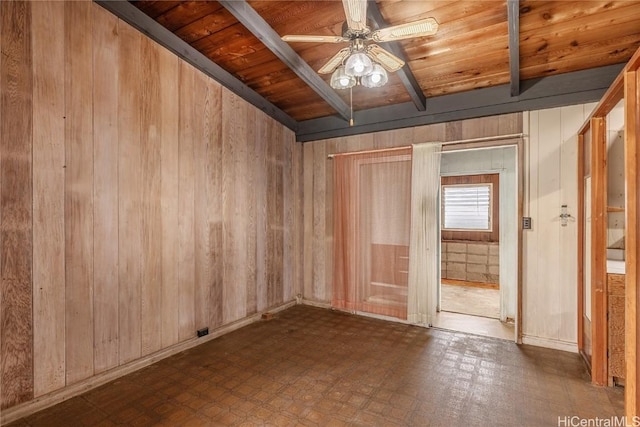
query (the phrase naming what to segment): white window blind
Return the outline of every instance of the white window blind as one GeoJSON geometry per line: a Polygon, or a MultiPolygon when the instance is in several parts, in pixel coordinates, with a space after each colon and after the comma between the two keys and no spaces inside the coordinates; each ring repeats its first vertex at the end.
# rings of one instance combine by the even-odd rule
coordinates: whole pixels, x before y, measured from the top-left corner
{"type": "Polygon", "coordinates": [[[465,184],[461,185],[442,185],[442,228],[449,230],[474,230],[491,231],[491,206],[492,184],[465,184]]]}

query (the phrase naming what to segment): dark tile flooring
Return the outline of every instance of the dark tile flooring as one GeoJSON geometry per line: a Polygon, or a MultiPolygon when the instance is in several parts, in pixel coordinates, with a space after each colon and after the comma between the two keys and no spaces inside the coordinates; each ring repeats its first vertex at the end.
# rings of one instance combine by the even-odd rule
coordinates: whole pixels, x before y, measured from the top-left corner
{"type": "Polygon", "coordinates": [[[558,426],[558,417],[606,418],[623,415],[623,390],[591,386],[578,355],[489,338],[391,323],[305,306],[296,306],[275,315],[273,319],[256,323],[169,358],[70,400],[16,422],[11,426],[112,426],[116,425],[217,426],[295,426],[558,426]]]}

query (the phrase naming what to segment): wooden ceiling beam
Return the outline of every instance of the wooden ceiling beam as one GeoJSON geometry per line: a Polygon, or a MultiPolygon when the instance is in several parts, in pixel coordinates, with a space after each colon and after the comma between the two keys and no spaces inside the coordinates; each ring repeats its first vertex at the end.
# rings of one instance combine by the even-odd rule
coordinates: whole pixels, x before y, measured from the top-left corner
{"type": "Polygon", "coordinates": [[[508,16],[508,27],[510,76],[510,92],[512,97],[516,97],[520,95],[520,67],[519,34],[519,0],[507,0],[508,16]]]}
{"type": "MultiPolygon", "coordinates": [[[[421,88],[414,75],[407,64],[400,69],[396,73],[405,87],[413,102],[419,111],[426,111],[426,98],[421,88]]],[[[375,0],[368,0],[368,17],[380,28],[387,26],[387,24],[381,13],[379,8],[375,0]]],[[[398,44],[394,42],[386,42],[384,43],[379,43],[382,47],[389,51],[406,63],[408,62],[402,50],[398,44]]]]}
{"type": "Polygon", "coordinates": [[[409,102],[354,112],[354,126],[350,127],[334,116],[301,121],[296,135],[298,141],[303,142],[416,126],[523,111],[528,111],[598,101],[625,65],[616,64],[607,66],[522,81],[522,91],[520,96],[516,98],[510,96],[510,85],[508,84],[429,98],[429,110],[424,112],[416,111],[414,105],[409,102]]]}
{"type": "Polygon", "coordinates": [[[224,7],[243,25],[293,71],[335,110],[344,120],[349,120],[351,113],[350,108],[341,98],[286,42],[282,41],[281,37],[276,32],[245,0],[219,0],[220,4],[224,7]]]}
{"type": "Polygon", "coordinates": [[[296,130],[298,122],[286,113],[271,103],[255,91],[191,46],[126,0],[93,0],[98,4],[116,16],[134,27],[146,35],[171,51],[184,60],[212,78],[243,99],[292,130],[296,130]]]}

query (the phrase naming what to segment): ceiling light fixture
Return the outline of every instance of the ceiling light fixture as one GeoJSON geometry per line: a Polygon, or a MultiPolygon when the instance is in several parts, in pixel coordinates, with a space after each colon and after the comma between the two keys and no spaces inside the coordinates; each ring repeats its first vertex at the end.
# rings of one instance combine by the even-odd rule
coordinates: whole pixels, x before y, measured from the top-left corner
{"type": "Polygon", "coordinates": [[[347,89],[352,87],[356,85],[356,77],[348,75],[345,71],[345,66],[339,66],[336,70],[332,75],[330,82],[331,87],[335,89],[347,89]]]}
{"type": "Polygon", "coordinates": [[[330,86],[335,89],[344,89],[351,88],[356,85],[362,85],[369,88],[373,88],[380,87],[386,84],[388,80],[387,72],[381,64],[373,60],[370,56],[367,48],[361,40],[356,40],[349,52],[344,52],[342,64],[333,73],[330,82],[330,86]]]}
{"type": "Polygon", "coordinates": [[[361,77],[360,81],[363,86],[370,88],[374,88],[383,86],[387,83],[388,79],[387,73],[381,65],[377,63],[374,63],[371,72],[365,76],[361,77]]]}
{"type": "Polygon", "coordinates": [[[388,72],[395,72],[399,70],[405,65],[405,61],[375,43],[403,40],[410,38],[430,36],[436,34],[438,27],[438,23],[435,18],[430,17],[411,22],[373,30],[367,24],[366,20],[367,14],[368,0],[342,0],[346,21],[343,27],[343,36],[329,35],[283,35],[282,40],[289,42],[302,42],[349,43],[349,47],[341,49],[317,71],[321,74],[333,74],[330,81],[330,86],[335,89],[345,89],[360,85],[371,88],[380,87],[388,82],[388,72]]]}

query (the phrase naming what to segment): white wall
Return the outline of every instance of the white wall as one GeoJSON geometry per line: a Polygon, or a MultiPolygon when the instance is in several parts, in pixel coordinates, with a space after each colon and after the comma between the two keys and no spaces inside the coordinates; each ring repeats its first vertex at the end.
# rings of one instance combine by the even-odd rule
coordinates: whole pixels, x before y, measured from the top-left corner
{"type": "Polygon", "coordinates": [[[530,136],[525,144],[524,163],[524,216],[532,216],[532,230],[523,230],[523,342],[577,352],[577,221],[577,191],[578,187],[577,166],[577,132],[595,106],[593,103],[524,113],[524,132],[530,136]],[[568,205],[568,212],[573,217],[565,228],[561,226],[559,215],[562,204],[568,205]]]}

